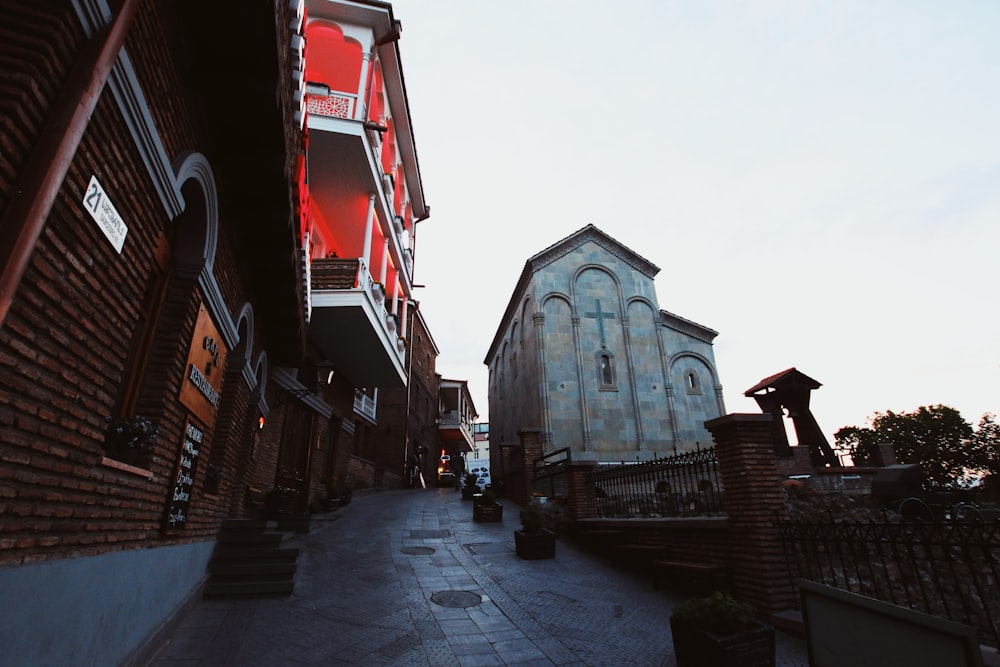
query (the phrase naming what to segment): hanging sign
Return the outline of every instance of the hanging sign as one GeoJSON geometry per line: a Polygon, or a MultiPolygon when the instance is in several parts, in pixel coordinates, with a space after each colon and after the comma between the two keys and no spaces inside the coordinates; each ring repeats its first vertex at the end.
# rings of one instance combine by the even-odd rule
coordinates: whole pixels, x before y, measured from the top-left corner
{"type": "Polygon", "coordinates": [[[203,304],[200,308],[188,354],[187,363],[179,397],[180,401],[211,429],[213,427],[220,400],[225,365],[228,351],[206,308],[203,304]]]}
{"type": "Polygon", "coordinates": [[[120,255],[122,251],[128,228],[96,177],[92,175],[83,198],[84,207],[98,225],[107,239],[120,255]]]}

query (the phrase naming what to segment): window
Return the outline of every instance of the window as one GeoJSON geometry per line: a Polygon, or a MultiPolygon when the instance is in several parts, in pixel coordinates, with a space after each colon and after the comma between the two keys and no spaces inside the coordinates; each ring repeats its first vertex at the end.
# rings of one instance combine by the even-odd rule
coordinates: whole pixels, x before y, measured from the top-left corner
{"type": "Polygon", "coordinates": [[[685,382],[686,392],[689,394],[700,394],[702,393],[698,376],[696,372],[690,368],[685,371],[685,382]]]}
{"type": "Polygon", "coordinates": [[[600,390],[605,391],[611,391],[616,390],[616,383],[614,362],[614,358],[612,354],[606,350],[601,350],[596,356],[597,371],[600,390]]]}

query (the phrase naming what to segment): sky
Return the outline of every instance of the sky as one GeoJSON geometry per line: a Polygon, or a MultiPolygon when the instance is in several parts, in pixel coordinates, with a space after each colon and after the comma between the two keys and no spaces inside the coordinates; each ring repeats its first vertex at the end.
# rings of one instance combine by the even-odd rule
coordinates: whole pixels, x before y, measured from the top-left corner
{"type": "Polygon", "coordinates": [[[941,404],[955,408],[974,426],[985,412],[1000,413],[1000,321],[997,261],[1000,243],[1000,2],[985,1],[620,0],[616,2],[536,0],[396,0],[392,7],[404,30],[399,44],[422,180],[432,216],[417,227],[415,259],[416,296],[441,353],[436,366],[445,379],[467,379],[480,421],[489,421],[485,357],[526,259],[591,223],[660,268],[655,282],[660,308],[719,331],[714,347],[727,412],[760,413],[756,403],[742,394],[761,379],[792,366],[824,385],[812,393],[812,412],[829,439],[843,426],[863,426],[874,413],[941,404]]]}

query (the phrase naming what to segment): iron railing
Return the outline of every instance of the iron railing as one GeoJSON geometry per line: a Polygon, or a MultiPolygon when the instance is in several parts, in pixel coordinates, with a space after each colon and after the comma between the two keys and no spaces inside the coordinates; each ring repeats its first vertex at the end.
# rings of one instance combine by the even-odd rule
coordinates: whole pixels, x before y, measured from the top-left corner
{"type": "Polygon", "coordinates": [[[606,466],[594,472],[591,481],[597,501],[597,515],[602,518],[621,517],[663,517],[708,516],[725,514],[722,488],[715,448],[707,448],[649,461],[606,466]]]}
{"type": "Polygon", "coordinates": [[[968,625],[975,630],[983,643],[998,647],[1000,640],[1000,520],[985,521],[966,513],[964,517],[932,521],[837,522],[833,520],[804,522],[782,522],[779,527],[792,583],[801,578],[968,625]]]}
{"type": "Polygon", "coordinates": [[[571,449],[563,448],[542,456],[533,461],[533,485],[531,491],[551,498],[568,497],[570,492],[567,474],[569,465],[572,461],[571,449]]]}

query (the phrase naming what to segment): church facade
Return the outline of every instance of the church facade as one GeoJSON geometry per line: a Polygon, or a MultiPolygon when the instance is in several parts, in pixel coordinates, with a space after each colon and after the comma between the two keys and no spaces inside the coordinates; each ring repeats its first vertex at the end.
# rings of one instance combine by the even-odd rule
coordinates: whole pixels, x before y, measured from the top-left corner
{"type": "Polygon", "coordinates": [[[574,460],[609,462],[644,460],[709,446],[712,440],[703,423],[726,413],[713,352],[714,330],[660,309],[653,280],[660,268],[590,224],[527,260],[484,361],[489,370],[489,407],[491,438],[498,451],[517,442],[521,429],[540,429],[545,454],[568,447],[574,460]]]}

